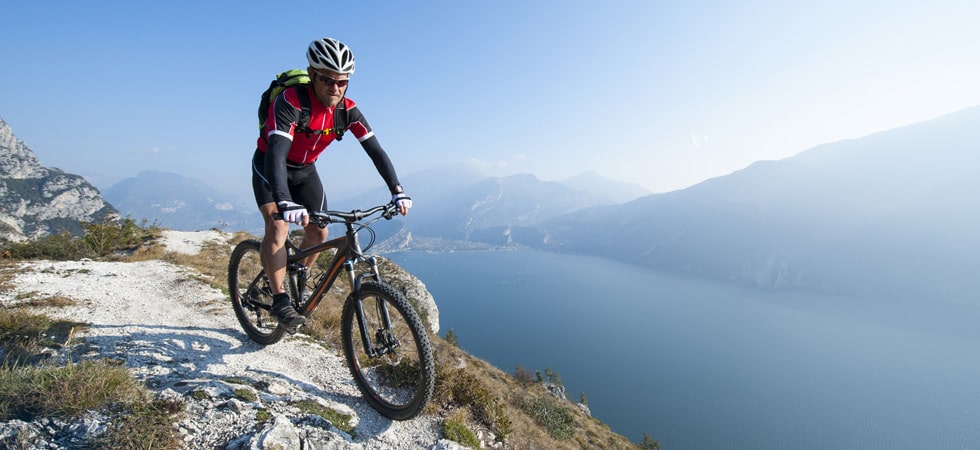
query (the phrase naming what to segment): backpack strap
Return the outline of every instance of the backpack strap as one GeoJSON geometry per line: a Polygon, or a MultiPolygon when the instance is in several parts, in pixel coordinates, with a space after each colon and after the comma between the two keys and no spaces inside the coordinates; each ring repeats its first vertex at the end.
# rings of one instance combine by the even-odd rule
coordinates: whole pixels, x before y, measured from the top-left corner
{"type": "Polygon", "coordinates": [[[305,133],[309,136],[315,133],[321,133],[325,134],[331,131],[335,133],[337,142],[341,140],[348,126],[348,113],[344,99],[338,104],[334,111],[334,125],[331,130],[315,131],[309,128],[309,122],[311,118],[311,102],[308,90],[303,86],[296,86],[297,95],[301,108],[301,112],[299,120],[297,124],[296,131],[305,133]]]}
{"type": "Polygon", "coordinates": [[[341,140],[349,124],[348,121],[348,116],[346,106],[345,98],[342,98],[340,102],[335,109],[334,114],[334,125],[333,130],[336,136],[337,141],[341,140]]]}
{"type": "Polygon", "coordinates": [[[297,124],[296,131],[303,132],[309,136],[313,131],[309,128],[309,123],[311,116],[311,103],[308,90],[307,90],[305,85],[296,86],[297,96],[299,100],[301,108],[300,118],[297,124]]]}

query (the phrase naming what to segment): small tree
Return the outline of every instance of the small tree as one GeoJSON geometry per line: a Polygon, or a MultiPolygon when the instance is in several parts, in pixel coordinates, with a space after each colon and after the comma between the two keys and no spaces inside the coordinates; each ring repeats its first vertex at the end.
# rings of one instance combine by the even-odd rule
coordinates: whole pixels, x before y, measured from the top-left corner
{"type": "Polygon", "coordinates": [[[583,390],[580,395],[580,403],[586,405],[588,405],[588,399],[585,392],[583,390]]]}
{"type": "Polygon", "coordinates": [[[457,336],[452,328],[450,328],[446,334],[445,336],[445,340],[450,344],[455,347],[459,347],[458,337],[457,336]]]}
{"type": "Polygon", "coordinates": [[[555,385],[559,386],[563,386],[563,382],[562,382],[560,374],[554,371],[550,367],[545,369],[545,374],[549,382],[555,385]]]}
{"type": "Polygon", "coordinates": [[[661,446],[659,441],[654,440],[649,434],[643,432],[643,439],[640,444],[640,448],[644,450],[660,450],[661,446]]]}
{"type": "Polygon", "coordinates": [[[135,247],[141,243],[146,232],[129,217],[123,219],[116,216],[106,216],[98,221],[85,224],[85,233],[84,240],[86,247],[96,255],[103,256],[122,249],[135,247]]]}

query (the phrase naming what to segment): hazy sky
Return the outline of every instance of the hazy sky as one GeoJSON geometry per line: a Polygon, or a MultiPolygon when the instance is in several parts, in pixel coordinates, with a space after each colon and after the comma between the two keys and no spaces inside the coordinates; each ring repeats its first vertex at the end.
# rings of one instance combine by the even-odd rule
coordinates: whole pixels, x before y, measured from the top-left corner
{"type": "MultiPolygon", "coordinates": [[[[358,102],[402,176],[435,165],[475,160],[502,174],[529,172],[552,181],[592,170],[609,177],[638,183],[655,192],[673,190],[737,170],[757,160],[786,158],[818,144],[859,137],[980,104],[980,1],[607,1],[317,1],[87,1],[5,1],[0,29],[0,115],[47,165],[83,175],[101,188],[145,170],[163,170],[198,178],[224,190],[250,193],[248,166],[257,135],[256,112],[259,94],[279,70],[306,66],[305,50],[310,40],[329,35],[350,44],[358,64],[347,95],[358,102]]],[[[380,186],[381,180],[354,138],[331,146],[317,164],[329,190],[343,182],[380,186]]]]}

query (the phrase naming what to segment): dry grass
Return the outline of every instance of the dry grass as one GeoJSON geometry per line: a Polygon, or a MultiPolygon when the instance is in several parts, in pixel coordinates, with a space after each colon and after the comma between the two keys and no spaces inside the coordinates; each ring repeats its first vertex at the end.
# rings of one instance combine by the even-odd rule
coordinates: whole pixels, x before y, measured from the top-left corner
{"type": "MultiPolygon", "coordinates": [[[[75,331],[85,328],[86,324],[54,319],[33,312],[41,308],[56,308],[74,305],[76,301],[64,296],[40,296],[33,291],[16,295],[17,306],[0,309],[0,404],[0,420],[31,420],[35,417],[57,417],[74,420],[88,410],[98,410],[111,416],[108,429],[94,442],[89,443],[95,448],[135,448],[178,449],[182,444],[174,427],[174,416],[184,409],[181,403],[150,400],[152,395],[133,378],[125,367],[112,360],[95,360],[73,361],[71,337],[75,331]],[[52,356],[65,355],[62,362],[52,356]]],[[[19,263],[5,260],[0,268],[0,290],[9,291],[15,287],[13,282],[19,263]]],[[[0,438],[0,447],[13,446],[20,448],[20,436],[0,438]]],[[[145,259],[158,250],[151,246],[144,246],[132,253],[145,259]]],[[[134,259],[113,254],[104,258],[109,260],[134,259]]]]}
{"type": "Polygon", "coordinates": [[[87,409],[99,409],[107,405],[126,404],[136,401],[141,393],[140,387],[124,367],[104,361],[87,360],[79,363],[60,367],[19,366],[0,371],[0,419],[5,420],[17,419],[29,421],[36,417],[58,417],[72,419],[80,417],[87,409]]]}
{"type": "Polygon", "coordinates": [[[437,395],[427,412],[448,416],[453,416],[463,409],[475,424],[474,428],[494,431],[495,425],[487,421],[487,406],[480,406],[480,401],[489,402],[500,406],[503,414],[509,421],[510,431],[505,438],[507,448],[534,449],[619,449],[637,448],[636,444],[625,437],[612,431],[608,426],[593,418],[586,415],[570,402],[554,402],[555,406],[564,409],[572,419],[571,437],[567,439],[555,439],[546,427],[540,424],[520,406],[527,402],[546,402],[553,398],[540,383],[534,382],[529,385],[526,379],[519,379],[452,345],[435,336],[433,340],[437,353],[437,395]],[[491,396],[485,399],[479,391],[484,391],[491,396]],[[461,393],[458,389],[470,390],[461,393]]]}
{"type": "Polygon", "coordinates": [[[13,281],[18,272],[18,266],[19,264],[9,260],[0,260],[0,293],[8,292],[15,288],[13,281]]]}
{"type": "Polygon", "coordinates": [[[68,345],[70,336],[74,330],[84,328],[84,324],[68,321],[55,320],[42,315],[38,315],[31,312],[26,308],[7,308],[0,311],[0,356],[2,356],[2,367],[10,367],[23,364],[37,364],[48,358],[52,354],[46,349],[59,349],[68,345]]]}
{"type": "MultiPolygon", "coordinates": [[[[57,417],[71,420],[81,417],[86,411],[95,410],[106,412],[114,417],[109,423],[109,429],[93,443],[94,448],[132,448],[179,449],[182,443],[173,425],[174,417],[183,410],[183,404],[165,401],[152,401],[148,392],[131,376],[126,368],[109,360],[88,360],[59,367],[20,366],[0,368],[0,420],[16,419],[29,421],[37,417],[57,417]]],[[[0,446],[8,443],[0,439],[0,446]]]]}
{"type": "Polygon", "coordinates": [[[34,297],[25,302],[18,304],[18,307],[39,308],[56,308],[76,305],[77,301],[64,296],[57,295],[38,298],[34,297]]]}
{"type": "MultiPolygon", "coordinates": [[[[108,430],[93,443],[93,448],[132,448],[179,449],[181,444],[173,424],[175,415],[184,409],[182,404],[171,402],[150,400],[151,395],[129,373],[125,367],[112,360],[86,360],[78,362],[71,361],[72,334],[86,325],[74,322],[57,320],[30,312],[28,305],[58,306],[71,301],[62,297],[52,297],[44,299],[31,299],[19,307],[0,310],[0,349],[3,363],[0,367],[0,420],[18,419],[28,421],[36,417],[56,417],[75,420],[88,410],[100,410],[112,416],[108,430]],[[68,357],[62,365],[50,363],[52,354],[62,350],[68,357]]],[[[0,448],[20,445],[19,435],[0,439],[0,448]]]]}
{"type": "Polygon", "coordinates": [[[344,301],[346,294],[343,295],[331,292],[324,296],[317,308],[311,316],[311,320],[307,322],[303,329],[303,333],[310,336],[327,347],[339,353],[341,352],[341,315],[344,301]]]}

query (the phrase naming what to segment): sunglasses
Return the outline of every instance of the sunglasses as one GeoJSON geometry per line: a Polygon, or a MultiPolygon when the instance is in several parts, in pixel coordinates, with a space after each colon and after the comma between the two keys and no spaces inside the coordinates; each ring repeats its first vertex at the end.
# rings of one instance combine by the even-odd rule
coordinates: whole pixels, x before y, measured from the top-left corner
{"type": "Polygon", "coordinates": [[[328,86],[336,85],[340,88],[343,88],[347,86],[349,82],[349,79],[335,79],[326,75],[322,74],[318,72],[312,72],[313,77],[320,80],[320,81],[328,86]]]}

